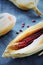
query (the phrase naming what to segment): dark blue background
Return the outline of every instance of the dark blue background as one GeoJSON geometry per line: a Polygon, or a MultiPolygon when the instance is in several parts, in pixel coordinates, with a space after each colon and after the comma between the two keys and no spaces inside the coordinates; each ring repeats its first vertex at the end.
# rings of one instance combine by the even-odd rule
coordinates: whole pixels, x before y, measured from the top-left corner
{"type": "MultiPolygon", "coordinates": [[[[0,65],[43,65],[43,55],[39,57],[38,55],[40,52],[31,56],[24,58],[18,59],[14,59],[8,58],[10,59],[2,58],[1,56],[9,42],[14,38],[17,36],[16,31],[19,31],[20,29],[25,30],[27,27],[26,26],[29,25],[29,26],[33,25],[37,23],[41,20],[43,19],[43,16],[39,17],[38,18],[34,11],[30,10],[26,11],[21,10],[18,8],[13,4],[9,1],[7,0],[0,0],[0,13],[6,12],[11,13],[11,14],[16,16],[17,17],[17,21],[15,26],[10,32],[5,35],[1,37],[0,38],[0,65]],[[24,28],[22,29],[21,26],[22,22],[26,22],[24,23],[26,24],[24,28]],[[33,22],[30,20],[35,19],[37,21],[35,23],[31,23],[33,22]]],[[[40,0],[38,6],[38,7],[42,13],[43,11],[43,0],[40,0]]]]}

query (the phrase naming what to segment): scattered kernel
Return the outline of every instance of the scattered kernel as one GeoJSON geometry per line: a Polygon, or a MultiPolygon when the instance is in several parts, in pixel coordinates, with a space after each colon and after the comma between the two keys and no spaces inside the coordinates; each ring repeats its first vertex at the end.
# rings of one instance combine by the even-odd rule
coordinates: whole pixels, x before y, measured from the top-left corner
{"type": "Polygon", "coordinates": [[[22,23],[22,25],[25,25],[25,23],[22,23]]]}
{"type": "Polygon", "coordinates": [[[29,28],[29,25],[26,27],[29,28]]]}
{"type": "Polygon", "coordinates": [[[32,20],[32,22],[37,22],[34,20],[32,20]]]}
{"type": "Polygon", "coordinates": [[[22,30],[18,30],[21,32],[22,32],[22,30]]]}
{"type": "Polygon", "coordinates": [[[22,25],[22,28],[24,28],[24,25],[22,25]]]}
{"type": "Polygon", "coordinates": [[[19,34],[19,32],[16,32],[16,34],[19,34]]]}

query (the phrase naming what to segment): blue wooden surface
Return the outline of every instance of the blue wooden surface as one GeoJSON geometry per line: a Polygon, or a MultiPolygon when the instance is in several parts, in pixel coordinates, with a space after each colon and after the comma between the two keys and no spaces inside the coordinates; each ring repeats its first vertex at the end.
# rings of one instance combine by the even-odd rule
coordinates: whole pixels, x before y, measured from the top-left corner
{"type": "MultiPolygon", "coordinates": [[[[39,17],[37,17],[37,16],[32,10],[26,11],[21,10],[14,5],[8,0],[0,0],[0,13],[6,12],[11,13],[11,14],[16,16],[17,17],[17,21],[15,26],[10,32],[5,35],[1,37],[0,38],[0,65],[43,65],[43,55],[39,57],[38,58],[38,53],[29,57],[19,59],[15,59],[7,58],[9,59],[3,58],[2,59],[2,54],[4,51],[6,47],[11,40],[17,36],[16,31],[19,31],[20,29],[25,30],[27,27],[26,26],[29,25],[29,26],[33,25],[37,23],[41,20],[43,19],[43,16],[39,17]],[[21,26],[22,22],[26,22],[24,23],[26,24],[24,28],[22,29],[21,26]],[[37,21],[34,23],[32,23],[31,20],[34,19],[37,21]]],[[[38,8],[41,9],[39,10],[43,12],[43,0],[40,0],[39,5],[38,3],[38,8]]]]}

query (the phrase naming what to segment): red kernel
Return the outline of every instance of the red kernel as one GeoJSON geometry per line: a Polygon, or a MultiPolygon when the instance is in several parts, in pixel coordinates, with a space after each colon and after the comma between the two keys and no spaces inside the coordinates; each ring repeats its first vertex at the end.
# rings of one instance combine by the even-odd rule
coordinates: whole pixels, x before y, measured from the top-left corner
{"type": "Polygon", "coordinates": [[[26,27],[29,28],[29,25],[26,27]]]}
{"type": "Polygon", "coordinates": [[[19,32],[16,32],[16,34],[19,34],[19,32]]]}
{"type": "Polygon", "coordinates": [[[37,22],[34,20],[32,20],[32,22],[37,22]]]}
{"type": "Polygon", "coordinates": [[[25,25],[22,25],[22,29],[24,26],[25,25]]]}
{"type": "Polygon", "coordinates": [[[21,32],[22,32],[22,30],[18,30],[21,32]]]}

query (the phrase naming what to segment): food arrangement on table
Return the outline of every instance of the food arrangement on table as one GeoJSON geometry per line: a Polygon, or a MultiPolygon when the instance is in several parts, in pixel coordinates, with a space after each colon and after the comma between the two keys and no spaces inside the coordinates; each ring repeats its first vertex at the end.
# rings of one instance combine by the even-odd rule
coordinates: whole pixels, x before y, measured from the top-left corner
{"type": "MultiPolygon", "coordinates": [[[[39,52],[42,51],[39,55],[39,56],[43,55],[43,20],[39,21],[38,23],[31,26],[27,25],[27,27],[24,31],[20,29],[19,32],[16,32],[17,36],[12,40],[9,42],[5,50],[2,55],[3,58],[16,58],[27,57],[39,52]]],[[[0,37],[4,36],[5,35],[13,29],[13,27],[15,27],[17,21],[17,17],[14,15],[7,12],[3,12],[5,13],[1,13],[0,16],[0,37]]],[[[12,4],[17,6],[18,8],[19,10],[19,8],[25,11],[26,10],[30,10],[30,9],[35,11],[38,16],[39,17],[43,16],[43,12],[40,11],[37,6],[39,1],[40,0],[24,0],[26,1],[22,0],[10,0],[8,1],[13,3],[12,4]]],[[[22,23],[22,26],[20,27],[24,28],[25,27],[25,23],[22,23]]],[[[32,22],[35,23],[36,22],[33,18],[32,22]]],[[[31,22],[30,23],[31,25],[31,22]]],[[[18,24],[19,26],[19,23],[18,24]]],[[[15,35],[15,34],[14,33],[14,35],[15,35]]]]}

